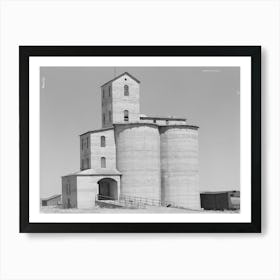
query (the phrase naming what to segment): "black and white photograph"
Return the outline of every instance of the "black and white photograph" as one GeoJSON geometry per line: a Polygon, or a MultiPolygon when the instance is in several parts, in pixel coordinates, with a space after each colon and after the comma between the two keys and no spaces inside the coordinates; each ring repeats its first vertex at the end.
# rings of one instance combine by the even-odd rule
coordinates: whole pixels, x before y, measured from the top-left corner
{"type": "Polygon", "coordinates": [[[280,280],[280,78],[280,0],[178,0],[134,1],[112,0],[101,1],[75,0],[52,1],[2,0],[0,4],[0,254],[0,279],[11,280],[227,280],[280,280]]]}
{"type": "MultiPolygon", "coordinates": [[[[248,224],[254,224],[253,218],[258,212],[258,200],[254,199],[254,208],[252,198],[259,195],[257,182],[254,189],[251,182],[257,178],[256,169],[251,169],[251,156],[259,157],[258,137],[251,138],[251,133],[258,134],[256,122],[252,123],[251,113],[258,115],[257,107],[250,107],[258,99],[258,60],[260,53],[259,47],[112,47],[102,48],[92,47],[45,47],[21,47],[23,61],[26,50],[31,52],[29,59],[29,121],[25,123],[29,128],[29,193],[27,206],[22,202],[20,211],[28,211],[29,221],[33,223],[56,223],[64,226],[68,223],[79,224],[75,229],[82,230],[81,224],[91,224],[98,223],[105,227],[117,223],[121,230],[126,230],[121,226],[135,224],[140,231],[148,230],[143,224],[156,227],[161,223],[169,231],[168,224],[183,226],[195,224],[190,231],[195,231],[196,226],[210,224],[215,231],[227,223],[231,231],[240,230],[248,224]],[[32,51],[40,51],[49,55],[32,56],[32,51]],[[74,51],[77,55],[68,56],[66,51],[74,51]],[[195,55],[204,51],[204,56],[195,55]]],[[[25,79],[21,77],[23,91],[25,79]]],[[[26,131],[22,122],[22,134],[26,131]]],[[[26,113],[22,103],[22,113],[26,113]]]]}
{"type": "Polygon", "coordinates": [[[208,67],[41,67],[40,72],[41,87],[40,92],[40,185],[41,211],[48,213],[81,213],[85,212],[102,213],[180,213],[216,211],[218,213],[239,213],[240,203],[240,150],[239,146],[240,130],[240,67],[217,67],[208,67]]]}

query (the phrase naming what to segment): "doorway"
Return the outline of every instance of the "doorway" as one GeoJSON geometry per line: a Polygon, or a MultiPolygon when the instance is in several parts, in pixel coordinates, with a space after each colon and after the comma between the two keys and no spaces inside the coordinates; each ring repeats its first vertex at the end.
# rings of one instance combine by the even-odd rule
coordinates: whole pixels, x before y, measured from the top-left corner
{"type": "Polygon", "coordinates": [[[98,186],[98,200],[117,200],[118,198],[118,194],[117,181],[113,180],[115,179],[107,178],[105,178],[98,181],[99,188],[98,186]]]}

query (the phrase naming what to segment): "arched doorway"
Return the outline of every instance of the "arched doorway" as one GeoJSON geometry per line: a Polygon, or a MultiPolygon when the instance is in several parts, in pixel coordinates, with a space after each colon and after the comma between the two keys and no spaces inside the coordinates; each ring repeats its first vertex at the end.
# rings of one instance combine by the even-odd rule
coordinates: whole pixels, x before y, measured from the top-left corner
{"type": "Polygon", "coordinates": [[[117,181],[113,180],[115,179],[107,178],[105,178],[98,181],[99,188],[98,186],[98,200],[117,200],[118,198],[118,192],[117,181]]]}

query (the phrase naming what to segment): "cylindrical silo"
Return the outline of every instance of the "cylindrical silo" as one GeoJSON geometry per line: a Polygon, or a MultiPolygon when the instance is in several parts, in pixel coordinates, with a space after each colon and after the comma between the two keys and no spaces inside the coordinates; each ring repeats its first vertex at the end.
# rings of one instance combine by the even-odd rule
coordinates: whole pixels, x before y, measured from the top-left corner
{"type": "Polygon", "coordinates": [[[128,124],[115,124],[115,134],[117,162],[117,168],[121,173],[121,194],[125,195],[161,200],[161,190],[160,155],[160,139],[158,126],[156,124],[140,123],[130,123],[128,124]]]}
{"type": "Polygon", "coordinates": [[[192,209],[200,209],[199,183],[198,168],[199,170],[198,151],[198,127],[186,125],[172,125],[168,126],[161,126],[160,129],[161,165],[161,174],[162,194],[161,199],[174,205],[192,209]]]}

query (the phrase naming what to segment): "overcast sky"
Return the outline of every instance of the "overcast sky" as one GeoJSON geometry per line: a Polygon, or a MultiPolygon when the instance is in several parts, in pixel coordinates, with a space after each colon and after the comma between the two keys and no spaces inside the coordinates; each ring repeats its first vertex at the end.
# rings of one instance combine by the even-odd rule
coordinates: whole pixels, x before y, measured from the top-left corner
{"type": "MultiPolygon", "coordinates": [[[[140,112],[149,116],[169,116],[186,117],[189,125],[199,125],[200,190],[226,190],[239,189],[239,170],[240,150],[239,146],[240,112],[240,67],[116,67],[116,76],[127,71],[141,81],[140,88],[140,112]]],[[[41,67],[40,107],[40,172],[41,197],[46,197],[53,194],[61,193],[61,176],[78,171],[80,167],[79,150],[79,134],[87,131],[101,128],[101,99],[100,86],[114,77],[114,68],[110,67],[41,67]]]]}

